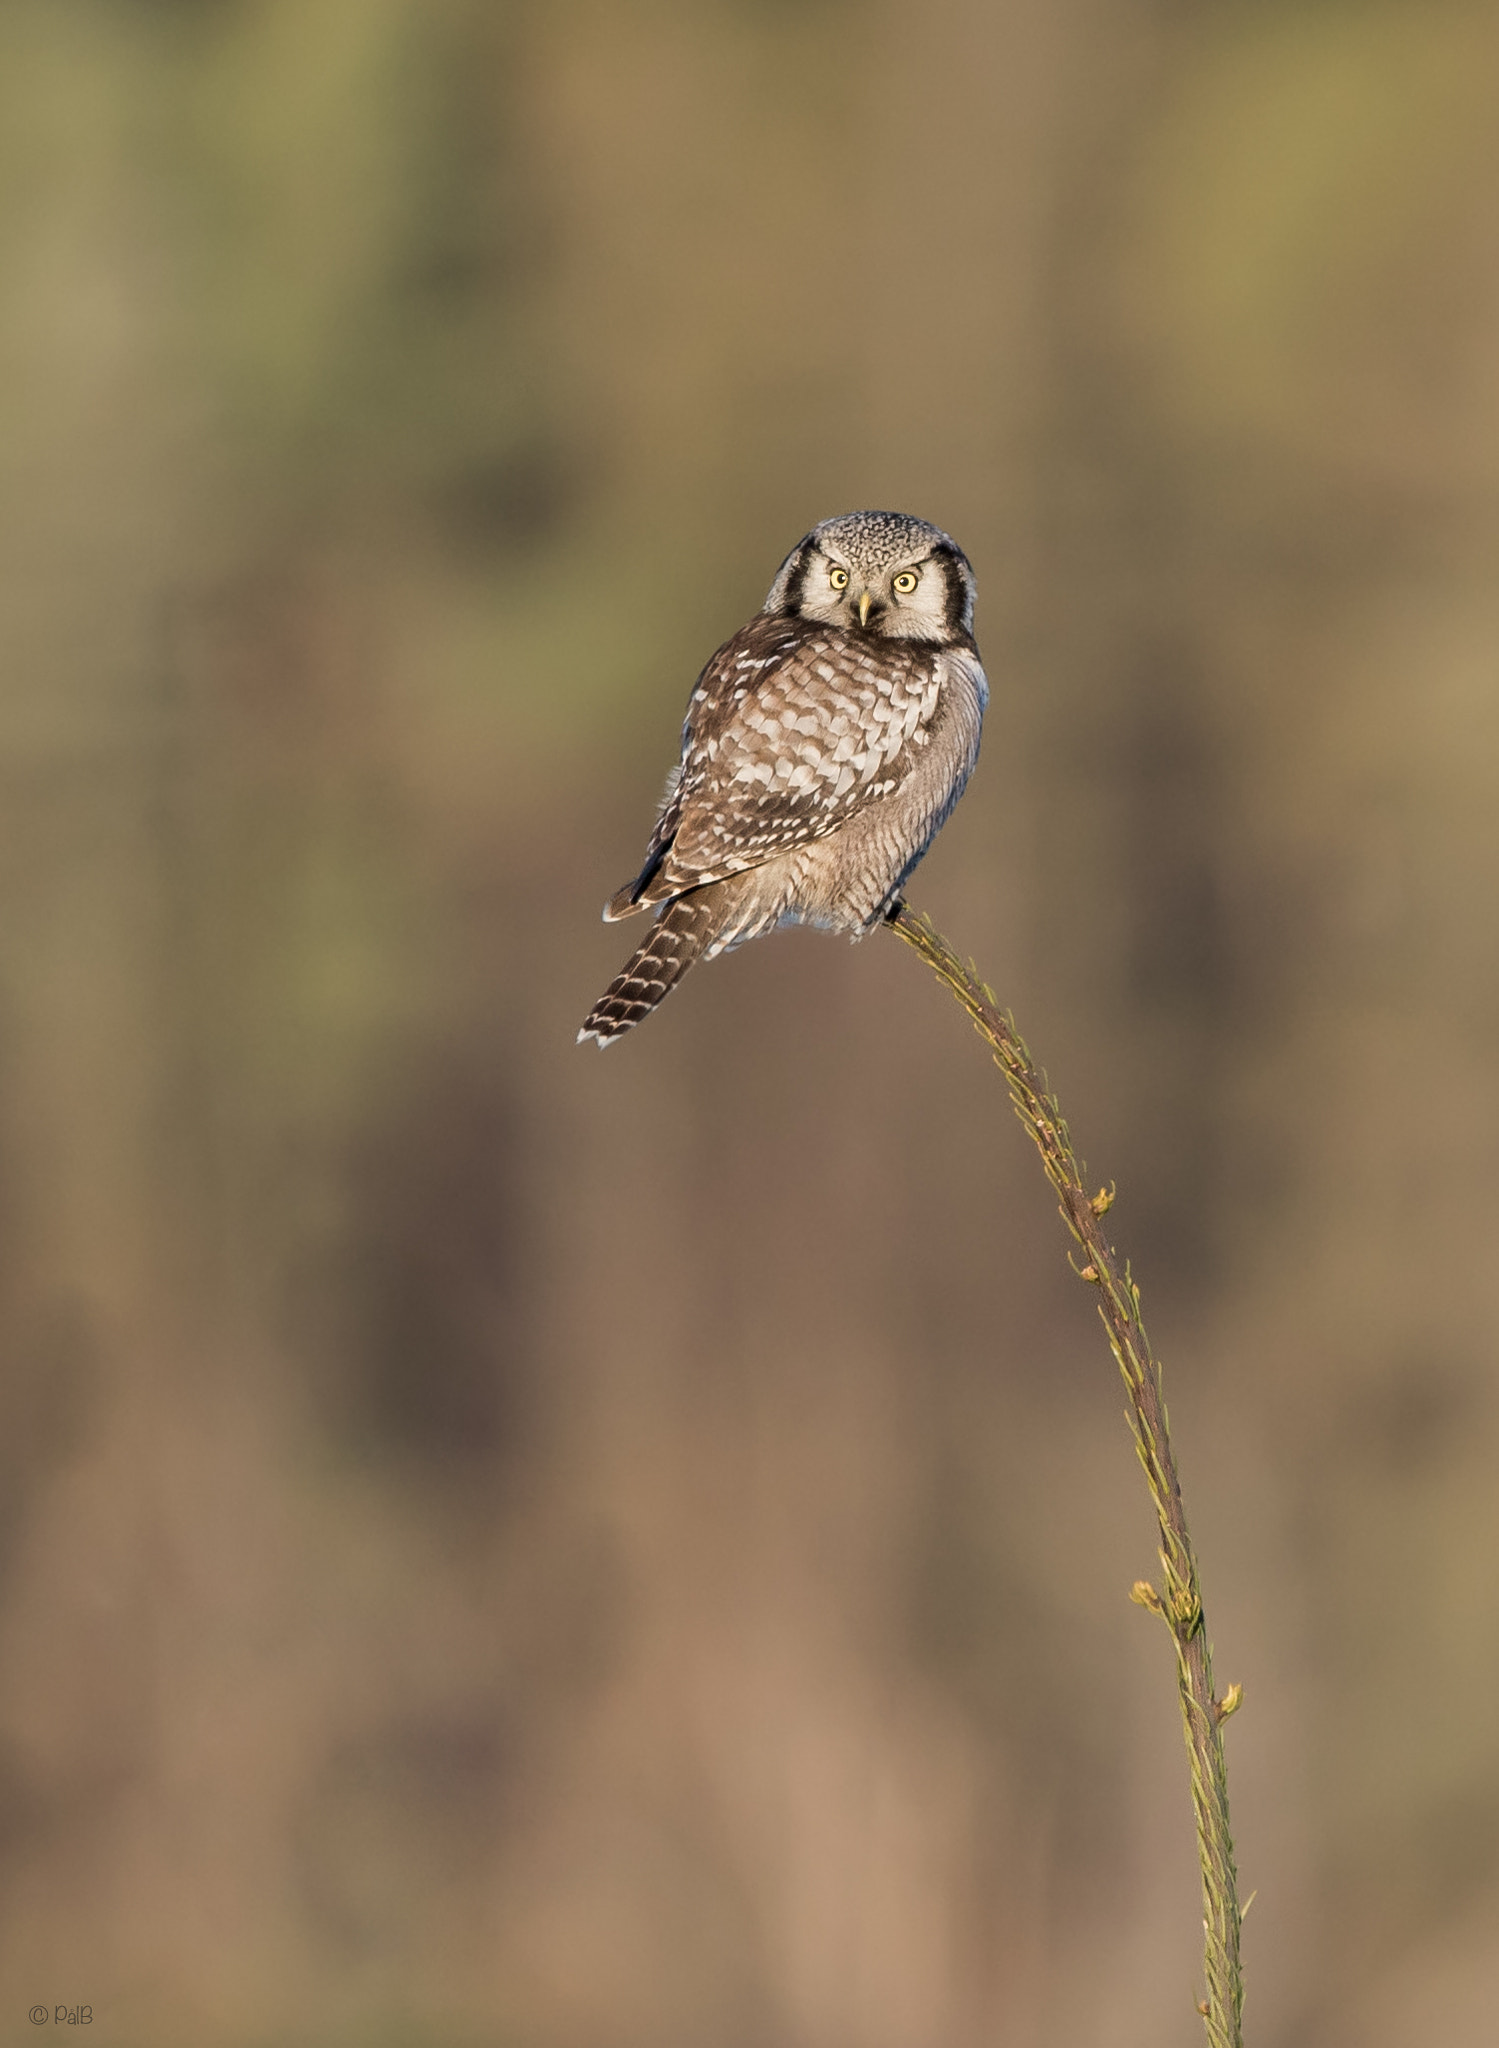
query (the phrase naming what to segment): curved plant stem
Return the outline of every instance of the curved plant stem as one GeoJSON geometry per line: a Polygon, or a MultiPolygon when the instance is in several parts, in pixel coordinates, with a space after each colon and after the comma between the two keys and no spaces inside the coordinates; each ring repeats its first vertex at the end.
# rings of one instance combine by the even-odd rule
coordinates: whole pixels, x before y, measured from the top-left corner
{"type": "Polygon", "coordinates": [[[1015,1110],[1037,1146],[1047,1176],[1060,1199],[1061,1214],[1083,1257],[1070,1261],[1083,1280],[1098,1290],[1098,1308],[1128,1393],[1130,1426],[1159,1521],[1163,1585],[1137,1582],[1130,1597],[1166,1622],[1175,1647],[1204,1894],[1206,1999],[1199,2004],[1211,2048],[1242,2048],[1241,1920],[1229,1819],[1222,1724],[1241,1704],[1242,1688],[1236,1685],[1216,1698],[1198,1574],[1170,1438],[1160,1370],[1143,1326],[1139,1293],[1127,1265],[1107,1241],[1102,1222],[1114,1198],[1111,1188],[1090,1195],[1061,1109],[1009,1015],[932,926],[901,904],[888,920],[901,938],[925,960],[966,1011],[1007,1079],[1015,1110]]]}

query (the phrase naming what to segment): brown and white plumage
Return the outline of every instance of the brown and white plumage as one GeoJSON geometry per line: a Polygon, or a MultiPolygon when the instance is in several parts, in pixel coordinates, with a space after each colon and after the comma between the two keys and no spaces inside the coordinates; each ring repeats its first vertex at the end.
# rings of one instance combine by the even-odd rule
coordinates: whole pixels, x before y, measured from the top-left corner
{"type": "Polygon", "coordinates": [[[879,923],[961,794],[976,758],[988,687],[972,636],[973,577],[965,556],[941,530],[904,515],[867,511],[823,522],[800,542],[779,570],[763,610],[712,656],[689,701],[681,749],[639,876],[612,898],[604,914],[609,921],[661,906],[651,933],[590,1013],[578,1037],[607,1044],[654,1009],[688,967],[783,923],[807,923],[860,936],[879,923]]]}

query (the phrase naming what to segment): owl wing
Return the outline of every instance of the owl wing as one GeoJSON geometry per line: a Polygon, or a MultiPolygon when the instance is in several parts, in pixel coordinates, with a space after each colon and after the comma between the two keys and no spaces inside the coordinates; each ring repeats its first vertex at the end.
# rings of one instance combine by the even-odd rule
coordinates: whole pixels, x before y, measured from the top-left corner
{"type": "Polygon", "coordinates": [[[937,649],[867,639],[806,621],[760,616],[720,649],[701,675],[687,709],[681,766],[661,811],[641,876],[609,906],[615,916],[751,868],[840,829],[855,812],[897,789],[926,740],[938,703],[942,673],[937,649]]]}

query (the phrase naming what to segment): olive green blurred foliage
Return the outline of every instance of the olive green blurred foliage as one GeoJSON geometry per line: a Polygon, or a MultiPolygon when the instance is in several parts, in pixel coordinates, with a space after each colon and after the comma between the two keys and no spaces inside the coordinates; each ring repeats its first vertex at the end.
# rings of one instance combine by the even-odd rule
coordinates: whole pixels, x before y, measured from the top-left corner
{"type": "Polygon", "coordinates": [[[1498,7],[1445,0],[938,0],[918,10],[814,0],[7,0],[0,12],[0,1478],[0,2031],[38,2002],[82,2004],[122,2047],[1042,2048],[1197,2041],[1198,1899],[1169,1658],[1126,1594],[1153,1550],[1110,1363],[998,1081],[901,948],[786,934],[710,967],[606,1061],[571,1037],[624,948],[596,912],[636,861],[691,678],[815,518],[893,504],[949,525],[975,560],[994,701],[979,776],[912,891],[1015,1009],[1101,1179],[1163,1355],[1222,1679],[1247,1686],[1229,1747],[1256,2048],[1401,2048],[1486,2039],[1499,1987],[1499,1450],[1489,1217],[1499,1165],[1499,246],[1498,7]]]}

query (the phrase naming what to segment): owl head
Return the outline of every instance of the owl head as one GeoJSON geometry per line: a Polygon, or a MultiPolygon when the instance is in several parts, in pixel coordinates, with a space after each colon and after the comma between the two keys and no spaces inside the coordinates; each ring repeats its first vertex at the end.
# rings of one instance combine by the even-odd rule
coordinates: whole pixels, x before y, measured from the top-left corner
{"type": "Polygon", "coordinates": [[[946,644],[972,633],[975,586],[972,569],[964,554],[946,533],[921,519],[872,509],[824,520],[800,541],[781,566],[763,608],[766,613],[796,616],[882,637],[946,644]]]}

